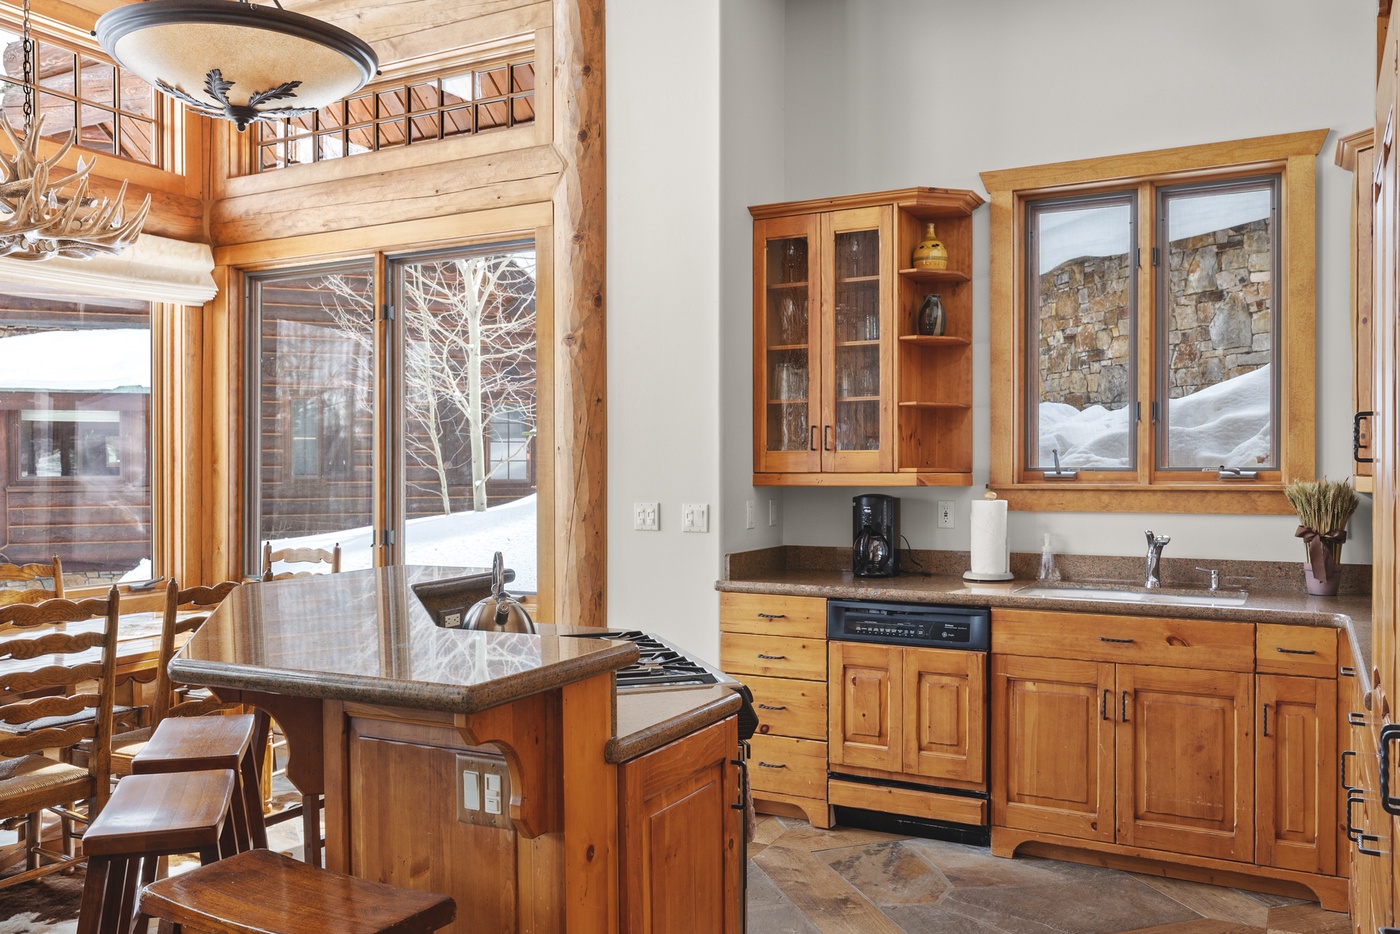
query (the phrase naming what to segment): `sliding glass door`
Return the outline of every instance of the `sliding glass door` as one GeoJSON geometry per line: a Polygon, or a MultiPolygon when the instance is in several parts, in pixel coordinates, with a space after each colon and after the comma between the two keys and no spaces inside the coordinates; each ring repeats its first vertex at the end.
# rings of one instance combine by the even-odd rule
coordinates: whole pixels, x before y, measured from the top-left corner
{"type": "Polygon", "coordinates": [[[252,377],[248,412],[257,414],[248,432],[250,528],[258,531],[246,549],[249,571],[256,570],[262,541],[275,547],[341,545],[345,571],[396,562],[457,567],[489,566],[496,550],[516,573],[515,589],[529,594],[538,588],[538,516],[535,454],[539,420],[535,251],[533,241],[522,239],[405,256],[374,256],[346,264],[253,274],[247,277],[252,377]]]}

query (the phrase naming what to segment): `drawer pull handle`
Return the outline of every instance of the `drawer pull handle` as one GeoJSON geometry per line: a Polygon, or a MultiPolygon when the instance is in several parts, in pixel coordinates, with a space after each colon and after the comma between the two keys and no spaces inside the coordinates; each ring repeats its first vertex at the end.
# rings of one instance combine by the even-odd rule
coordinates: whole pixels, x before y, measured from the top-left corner
{"type": "Polygon", "coordinates": [[[1128,638],[1113,638],[1100,636],[1099,641],[1107,643],[1132,644],[1135,640],[1128,638]]]}
{"type": "Polygon", "coordinates": [[[784,655],[771,655],[760,653],[756,656],[761,659],[772,660],[782,660],[787,657],[784,655]]]}
{"type": "Polygon", "coordinates": [[[788,767],[784,764],[771,764],[760,760],[758,764],[760,767],[772,769],[784,769],[788,767]]]}
{"type": "Polygon", "coordinates": [[[1383,811],[1392,816],[1400,816],[1400,797],[1391,796],[1391,746],[1400,736],[1400,725],[1390,724],[1382,727],[1379,739],[1379,802],[1383,811]]]}
{"type": "Polygon", "coordinates": [[[1353,825],[1353,805],[1365,802],[1360,789],[1353,792],[1349,790],[1346,802],[1346,807],[1344,823],[1347,837],[1354,843],[1358,842],[1358,838],[1362,833],[1362,829],[1353,825]]]}
{"type": "Polygon", "coordinates": [[[1317,650],[1304,650],[1292,649],[1281,647],[1276,647],[1276,651],[1279,653],[1297,655],[1317,655],[1317,650]]]}
{"type": "Polygon", "coordinates": [[[1355,668],[1348,666],[1340,666],[1339,671],[1340,676],[1347,677],[1355,677],[1355,668]]]}
{"type": "Polygon", "coordinates": [[[774,706],[760,703],[756,705],[759,709],[777,711],[786,710],[787,706],[774,706]]]}
{"type": "Polygon", "coordinates": [[[1363,713],[1353,711],[1348,713],[1348,724],[1355,726],[1365,726],[1366,724],[1365,714],[1363,713]]]}
{"type": "Polygon", "coordinates": [[[786,614],[777,614],[761,613],[757,613],[758,618],[773,620],[782,619],[786,618],[786,614]]]}

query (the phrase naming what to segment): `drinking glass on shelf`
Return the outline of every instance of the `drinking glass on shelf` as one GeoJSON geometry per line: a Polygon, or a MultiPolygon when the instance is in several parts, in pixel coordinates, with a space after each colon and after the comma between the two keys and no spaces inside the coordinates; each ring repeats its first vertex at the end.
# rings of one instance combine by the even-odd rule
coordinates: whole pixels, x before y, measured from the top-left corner
{"type": "Polygon", "coordinates": [[[861,249],[860,236],[856,234],[849,235],[850,247],[850,267],[849,276],[856,277],[861,275],[861,249]]]}

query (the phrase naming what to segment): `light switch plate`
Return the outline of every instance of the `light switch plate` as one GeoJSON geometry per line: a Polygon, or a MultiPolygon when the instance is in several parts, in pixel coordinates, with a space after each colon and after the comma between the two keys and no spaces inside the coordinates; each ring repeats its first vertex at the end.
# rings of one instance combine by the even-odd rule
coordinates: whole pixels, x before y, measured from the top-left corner
{"type": "Polygon", "coordinates": [[[682,504],[682,532],[708,532],[708,504],[682,504]]]}
{"type": "Polygon", "coordinates": [[[512,825],[506,812],[505,803],[509,801],[510,787],[507,765],[503,757],[483,751],[457,752],[455,756],[457,780],[457,818],[460,822],[506,829],[512,825]]]}
{"type": "Polygon", "coordinates": [[[639,502],[634,504],[634,530],[643,531],[654,531],[659,530],[659,504],[655,502],[639,502]]]}

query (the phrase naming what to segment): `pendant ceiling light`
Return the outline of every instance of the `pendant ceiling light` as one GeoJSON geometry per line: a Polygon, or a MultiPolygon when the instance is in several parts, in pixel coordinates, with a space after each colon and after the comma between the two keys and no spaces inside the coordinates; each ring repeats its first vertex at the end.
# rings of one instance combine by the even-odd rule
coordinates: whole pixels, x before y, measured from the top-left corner
{"type": "Polygon", "coordinates": [[[44,260],[56,257],[87,259],[100,254],[118,254],[135,241],[151,205],[149,194],[136,214],[127,217],[122,209],[127,186],[124,180],[114,201],[88,195],[88,176],[96,160],[78,161],[75,171],[65,174],[58,164],[77,140],[77,126],[47,159],[40,156],[38,148],[44,118],[34,116],[34,101],[37,78],[30,27],[30,0],[24,0],[21,30],[24,131],[22,139],[16,136],[7,119],[0,119],[0,128],[14,154],[0,156],[0,255],[22,260],[44,260]]]}
{"type": "Polygon", "coordinates": [[[110,10],[99,18],[94,32],[103,48],[121,65],[202,115],[231,120],[241,132],[250,124],[306,114],[349,95],[364,85],[378,70],[378,59],[368,44],[348,32],[305,15],[236,0],[147,0],[110,10]]]}

